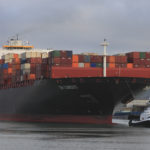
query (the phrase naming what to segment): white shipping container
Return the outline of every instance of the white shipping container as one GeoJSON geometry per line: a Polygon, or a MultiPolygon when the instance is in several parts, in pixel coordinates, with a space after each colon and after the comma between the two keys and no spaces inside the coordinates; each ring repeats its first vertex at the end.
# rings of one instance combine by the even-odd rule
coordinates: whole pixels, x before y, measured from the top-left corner
{"type": "Polygon", "coordinates": [[[5,59],[4,62],[7,63],[12,63],[13,59],[5,59]]]}
{"type": "Polygon", "coordinates": [[[10,60],[9,59],[5,59],[4,62],[6,63],[10,63],[10,60]]]}
{"type": "Polygon", "coordinates": [[[41,52],[36,52],[36,56],[37,58],[41,58],[41,52]]]}
{"type": "Polygon", "coordinates": [[[30,69],[24,69],[23,71],[23,75],[26,74],[30,74],[30,69]]]}
{"type": "Polygon", "coordinates": [[[42,58],[48,58],[48,53],[42,53],[42,58]]]}
{"type": "Polygon", "coordinates": [[[13,62],[13,58],[9,59],[9,62],[12,63],[13,62]]]}
{"type": "Polygon", "coordinates": [[[30,63],[24,63],[26,64],[21,64],[21,70],[30,69],[30,63]]]}
{"type": "Polygon", "coordinates": [[[5,55],[4,56],[3,54],[2,59],[8,60],[9,59],[9,55],[7,54],[5,55]]]}
{"type": "Polygon", "coordinates": [[[84,63],[80,63],[79,62],[78,67],[84,67],[84,63]]]}
{"type": "Polygon", "coordinates": [[[25,52],[21,54],[21,58],[31,58],[32,54],[32,52],[25,52]]]}
{"type": "Polygon", "coordinates": [[[7,54],[9,55],[9,59],[10,59],[14,58],[14,54],[12,53],[7,54]]]}
{"type": "Polygon", "coordinates": [[[19,55],[18,53],[18,58],[22,58],[20,53],[19,55]]]}
{"type": "Polygon", "coordinates": [[[36,52],[32,52],[32,53],[31,57],[34,58],[36,58],[36,52]]]}
{"type": "Polygon", "coordinates": [[[20,80],[23,81],[23,76],[22,74],[20,80]]]}

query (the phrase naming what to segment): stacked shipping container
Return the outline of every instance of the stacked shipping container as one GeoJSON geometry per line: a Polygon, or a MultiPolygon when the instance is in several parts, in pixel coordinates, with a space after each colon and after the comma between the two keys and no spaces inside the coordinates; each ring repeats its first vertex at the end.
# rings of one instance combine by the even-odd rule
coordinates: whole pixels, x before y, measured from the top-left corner
{"type": "MultiPolygon", "coordinates": [[[[72,67],[98,67],[102,68],[103,66],[103,56],[97,55],[73,55],[73,62],[72,67]]],[[[127,65],[127,57],[125,56],[107,56],[106,61],[107,59],[107,68],[119,68],[117,67],[125,68],[127,65]]]]}
{"type": "Polygon", "coordinates": [[[102,56],[94,55],[73,55],[73,60],[72,67],[102,67],[102,56]]]}
{"type": "Polygon", "coordinates": [[[48,61],[50,66],[51,65],[57,67],[71,67],[72,65],[72,51],[58,51],[54,50],[56,51],[49,52],[48,61]]]}
{"type": "Polygon", "coordinates": [[[42,74],[41,73],[41,68],[42,60],[41,53],[39,52],[24,52],[26,53],[22,53],[21,56],[22,61],[21,62],[21,80],[33,80],[41,78],[42,74]]]}
{"type": "MultiPolygon", "coordinates": [[[[99,55],[90,55],[86,54],[86,55],[82,54],[74,55],[73,56],[72,51],[55,51],[57,50],[48,53],[32,52],[26,52],[19,55],[20,54],[9,54],[2,56],[2,59],[0,59],[0,84],[8,84],[29,80],[34,80],[43,78],[51,78],[51,67],[59,67],[64,68],[62,67],[79,68],[102,68],[103,66],[103,56],[99,55]]],[[[107,64],[107,68],[126,68],[130,69],[139,68],[150,68],[150,52],[131,52],[124,55],[112,56],[107,56],[106,58],[107,64]]]]}
{"type": "Polygon", "coordinates": [[[128,59],[128,62],[133,64],[133,68],[150,68],[150,52],[130,52],[132,53],[128,53],[126,54],[128,59]]]}

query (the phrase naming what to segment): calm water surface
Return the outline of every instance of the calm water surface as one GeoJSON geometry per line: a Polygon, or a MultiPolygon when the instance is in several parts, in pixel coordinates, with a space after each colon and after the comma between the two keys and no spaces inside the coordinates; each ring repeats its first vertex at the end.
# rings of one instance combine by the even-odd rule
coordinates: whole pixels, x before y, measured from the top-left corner
{"type": "Polygon", "coordinates": [[[22,123],[4,122],[0,122],[0,150],[133,150],[150,150],[150,128],[141,128],[129,127],[123,123],[119,125],[107,126],[101,126],[79,125],[68,125],[60,124],[62,125],[52,124],[42,124],[38,123],[34,124],[28,123],[22,123]]]}

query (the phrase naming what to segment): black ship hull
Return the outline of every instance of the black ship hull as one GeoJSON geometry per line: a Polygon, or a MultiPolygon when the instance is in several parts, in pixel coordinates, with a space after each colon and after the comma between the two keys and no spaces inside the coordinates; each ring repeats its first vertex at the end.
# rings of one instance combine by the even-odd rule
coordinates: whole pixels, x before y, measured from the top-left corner
{"type": "Polygon", "coordinates": [[[6,89],[0,89],[0,120],[4,120],[9,121],[9,120],[18,121],[25,121],[48,122],[52,122],[75,123],[82,123],[109,124],[111,123],[112,115],[113,110],[116,103],[120,101],[130,100],[133,99],[132,93],[146,86],[145,84],[133,83],[127,83],[126,80],[118,81],[120,80],[114,80],[113,78],[100,80],[92,78],[88,79],[71,79],[67,80],[67,79],[58,80],[50,79],[38,80],[34,81],[31,85],[19,87],[10,87],[6,89]]]}

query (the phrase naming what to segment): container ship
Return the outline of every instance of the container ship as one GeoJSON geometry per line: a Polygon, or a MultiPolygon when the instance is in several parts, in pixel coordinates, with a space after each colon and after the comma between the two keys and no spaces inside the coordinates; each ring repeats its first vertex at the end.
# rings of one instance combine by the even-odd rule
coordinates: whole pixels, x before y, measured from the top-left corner
{"type": "MultiPolygon", "coordinates": [[[[0,62],[0,121],[13,121],[36,122],[66,123],[78,123],[101,124],[112,124],[112,114],[115,104],[120,101],[125,102],[133,99],[133,93],[136,94],[148,84],[143,80],[138,78],[123,78],[119,75],[119,79],[113,70],[117,69],[117,75],[121,73],[120,70],[125,69],[130,70],[140,68],[150,68],[150,52],[132,52],[120,55],[108,56],[104,56],[96,54],[73,54],[73,52],[69,50],[39,50],[30,45],[17,38],[9,39],[8,44],[2,46],[0,54],[1,57],[0,62]],[[106,68],[108,76],[106,79],[103,75],[104,58],[106,62],[106,68]],[[139,79],[139,82],[135,82],[136,79],[139,79]]],[[[136,73],[132,76],[136,77],[136,73]]]]}

